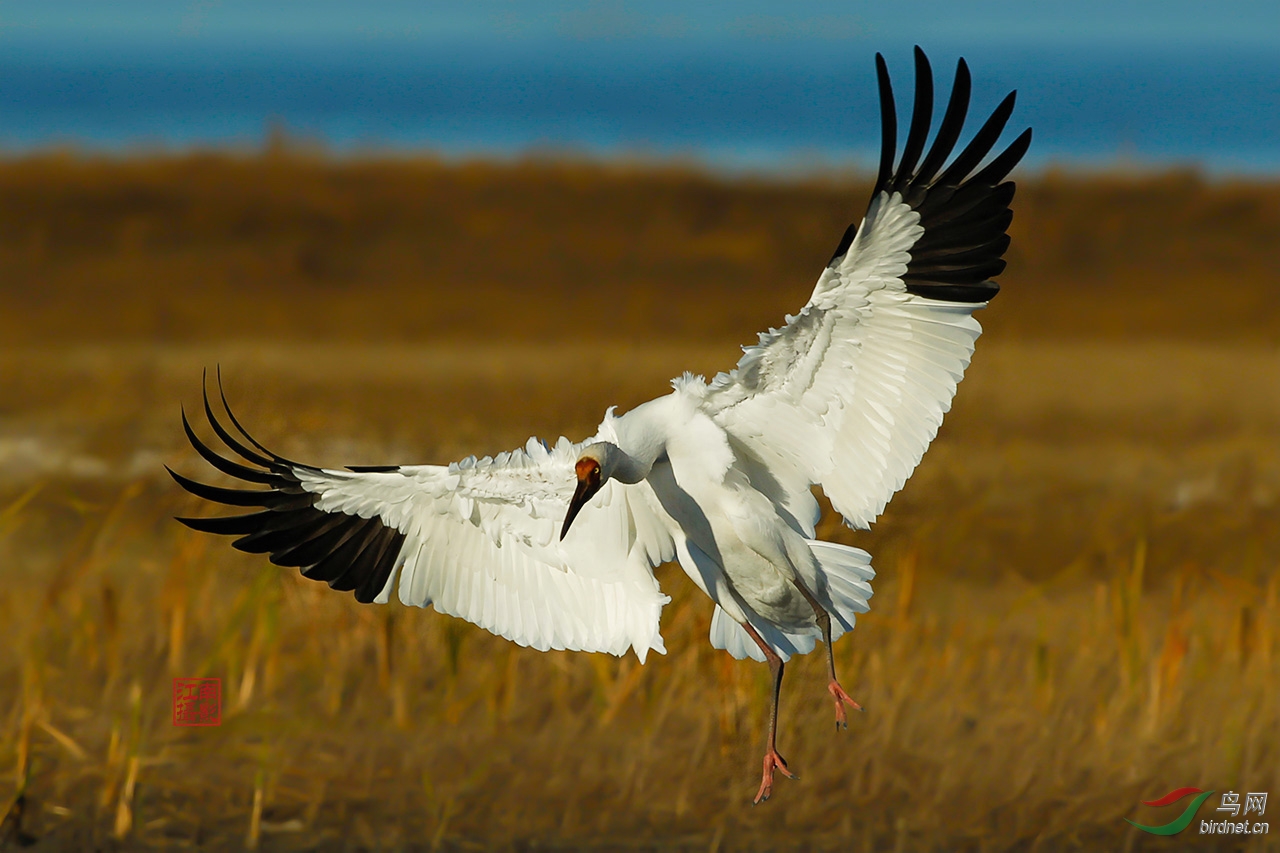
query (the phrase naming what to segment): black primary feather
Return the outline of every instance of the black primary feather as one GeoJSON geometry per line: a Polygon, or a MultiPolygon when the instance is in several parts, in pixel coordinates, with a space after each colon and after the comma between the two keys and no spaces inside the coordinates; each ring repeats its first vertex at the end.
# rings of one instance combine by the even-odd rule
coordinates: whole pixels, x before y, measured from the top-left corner
{"type": "MultiPolygon", "coordinates": [[[[876,58],[882,121],[882,146],[880,163],[872,201],[882,193],[897,193],[918,215],[924,232],[910,252],[908,267],[902,278],[908,292],[933,299],[962,302],[986,302],[1000,289],[991,279],[1003,271],[1015,184],[1004,179],[1027,152],[1032,135],[1029,127],[979,171],[973,171],[991,154],[1013,111],[1016,93],[1008,94],[960,153],[947,165],[962,132],[971,94],[970,72],[964,60],[959,60],[949,101],[932,145],[925,151],[934,102],[932,69],[922,49],[914,48],[916,78],[913,111],[901,160],[894,168],[897,132],[896,108],[886,63],[879,53],[876,58]]],[[[854,241],[858,227],[852,224],[843,236],[829,265],[837,265],[854,241]]]]}
{"type": "MultiPolygon", "coordinates": [[[[200,483],[166,468],[181,488],[204,500],[232,507],[260,507],[261,511],[239,515],[203,518],[177,518],[184,525],[202,532],[236,536],[233,547],[246,552],[267,554],[274,564],[300,568],[304,576],[328,582],[335,589],[354,592],[358,602],[371,603],[382,590],[399,561],[406,535],[375,517],[366,519],[344,513],[323,511],[315,506],[321,495],[306,491],[295,472],[320,470],[281,457],[260,444],[240,424],[227,403],[218,372],[219,395],[228,421],[240,438],[219,420],[211,406],[206,383],[204,393],[204,411],[214,433],[230,452],[224,456],[201,441],[182,412],[183,429],[195,450],[215,469],[242,482],[268,486],[264,489],[227,488],[200,483]]],[[[388,472],[399,470],[394,466],[363,466],[350,470],[388,472]]]]}

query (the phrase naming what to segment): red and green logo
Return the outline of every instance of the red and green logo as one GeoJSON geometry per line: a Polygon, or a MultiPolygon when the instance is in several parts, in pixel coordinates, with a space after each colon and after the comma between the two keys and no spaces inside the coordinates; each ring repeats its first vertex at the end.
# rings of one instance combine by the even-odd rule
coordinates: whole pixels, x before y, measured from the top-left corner
{"type": "Polygon", "coordinates": [[[1195,798],[1190,802],[1180,816],[1166,824],[1155,826],[1144,825],[1126,818],[1127,822],[1139,829],[1152,834],[1168,836],[1181,832],[1192,822],[1199,807],[1215,791],[1206,791],[1192,787],[1182,787],[1174,790],[1159,799],[1141,802],[1148,807],[1164,807],[1195,793],[1195,798]]]}

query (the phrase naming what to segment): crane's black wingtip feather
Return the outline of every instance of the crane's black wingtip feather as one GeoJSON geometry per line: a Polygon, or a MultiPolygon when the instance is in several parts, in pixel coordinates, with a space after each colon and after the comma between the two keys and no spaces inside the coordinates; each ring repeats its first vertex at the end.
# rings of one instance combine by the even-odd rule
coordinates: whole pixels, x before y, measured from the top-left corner
{"type": "MultiPolygon", "coordinates": [[[[247,462],[264,467],[269,467],[273,461],[255,452],[231,435],[214,414],[210,402],[206,386],[203,396],[204,411],[211,427],[220,440],[247,462]]],[[[226,409],[225,396],[222,403],[226,409]]]]}
{"type": "Polygon", "coordinates": [[[986,281],[978,284],[907,284],[906,290],[910,293],[938,301],[954,302],[970,304],[989,302],[999,291],[999,285],[992,281],[986,281]]]}
{"type": "Polygon", "coordinates": [[[177,521],[194,530],[217,535],[245,535],[247,529],[255,523],[253,516],[258,514],[215,517],[176,517],[177,521]]]}
{"type": "MultiPolygon", "coordinates": [[[[917,74],[913,113],[901,160],[895,170],[897,122],[887,64],[880,53],[875,56],[882,115],[882,149],[871,209],[885,192],[917,211],[923,232],[916,242],[921,251],[909,250],[908,268],[902,278],[908,292],[929,298],[974,303],[989,301],[999,290],[990,279],[1004,270],[1002,256],[1007,247],[1008,207],[1014,191],[1013,183],[1003,180],[1027,152],[1032,137],[1029,127],[980,171],[977,166],[991,154],[1015,107],[1017,91],[1011,91],[1002,99],[962,151],[943,169],[960,135],[968,108],[971,81],[968,63],[960,57],[946,112],[931,145],[922,160],[933,104],[933,79],[927,55],[917,44],[914,53],[917,74]]],[[[844,234],[828,266],[837,266],[857,238],[853,226],[844,234]]]]}
{"type": "Polygon", "coordinates": [[[921,49],[919,45],[915,45],[913,55],[916,72],[923,72],[931,79],[932,71],[931,64],[925,52],[921,49]]]}
{"type": "Polygon", "coordinates": [[[829,268],[837,265],[839,261],[846,253],[852,244],[858,230],[858,226],[855,222],[847,227],[828,264],[829,268]]]}
{"type": "Polygon", "coordinates": [[[881,155],[873,197],[887,186],[893,174],[893,163],[896,152],[896,135],[897,127],[896,108],[889,74],[883,55],[877,53],[876,62],[879,98],[881,111],[881,155]]]}
{"type": "Polygon", "coordinates": [[[1025,155],[1029,147],[1031,139],[1029,128],[1021,134],[986,166],[972,177],[971,181],[976,184],[985,184],[997,189],[1016,165],[1020,162],[1025,155]]]}
{"type": "MultiPolygon", "coordinates": [[[[237,431],[252,445],[276,463],[290,465],[294,467],[303,467],[271,451],[254,438],[242,425],[229,404],[225,391],[219,366],[217,370],[217,383],[220,400],[228,418],[237,431]]],[[[259,464],[270,464],[265,461],[259,464]]],[[[206,394],[206,406],[207,404],[207,392],[206,394]]]]}
{"type": "Polygon", "coordinates": [[[934,93],[932,71],[929,61],[922,51],[917,47],[915,58],[915,90],[910,123],[906,142],[894,177],[887,187],[890,191],[899,190],[898,181],[903,176],[912,176],[915,172],[917,162],[924,151],[932,119],[933,99],[934,93]]]}
{"type": "MultiPolygon", "coordinates": [[[[317,506],[322,490],[315,492],[302,488],[299,472],[320,470],[289,461],[258,443],[239,423],[226,401],[219,368],[217,375],[221,402],[232,425],[259,453],[247,446],[218,421],[209,399],[207,374],[204,370],[204,410],[210,426],[227,449],[218,453],[199,438],[182,406],[181,418],[185,434],[195,451],[214,468],[245,483],[265,485],[266,489],[224,488],[203,483],[181,475],[165,464],[165,469],[182,489],[206,501],[225,506],[263,508],[249,514],[213,517],[174,517],[182,525],[204,533],[238,536],[231,546],[244,552],[267,554],[272,563],[299,567],[304,576],[327,581],[335,589],[354,592],[358,601],[372,603],[387,584],[398,562],[406,537],[404,533],[384,523],[378,515],[368,518],[323,510],[317,506]]],[[[368,466],[361,470],[396,471],[399,466],[368,466]]]]}

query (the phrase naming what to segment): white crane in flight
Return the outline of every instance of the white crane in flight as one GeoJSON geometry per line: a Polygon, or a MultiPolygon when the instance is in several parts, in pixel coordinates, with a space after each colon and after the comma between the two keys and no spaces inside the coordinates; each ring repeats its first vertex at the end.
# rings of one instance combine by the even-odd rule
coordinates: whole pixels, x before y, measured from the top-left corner
{"type": "Polygon", "coordinates": [[[593,438],[548,447],[532,438],[523,450],[450,464],[324,469],[284,459],[249,437],[221,397],[235,435],[215,417],[206,389],[204,407],[213,431],[239,460],[211,451],[182,416],[187,436],[200,455],[223,474],[266,488],[232,489],[206,485],[169,471],[184,489],[211,502],[259,510],[229,517],[179,519],[196,530],[239,536],[232,545],[354,594],[358,601],[386,603],[396,588],[402,603],[449,613],[526,647],[638,655],[665,650],[658,626],[664,597],[652,569],[673,558],[715,604],[709,641],[734,656],[768,662],[773,678],[772,707],[757,803],[771,796],[774,770],[792,776],[776,747],[778,700],[785,662],[824,641],[838,728],[846,725],[845,706],[859,708],[838,682],[830,646],[868,609],[873,573],[866,551],[813,538],[820,509],[809,488],[818,484],[851,527],[866,529],[913,471],[949,408],[981,329],[973,314],[998,292],[991,279],[1004,269],[1014,184],[1004,180],[1029,147],[1029,128],[980,170],[1012,114],[1011,92],[953,160],[970,99],[970,71],[960,59],[951,95],[932,145],[925,151],[933,109],[932,71],[918,47],[913,112],[902,155],[895,166],[897,118],[885,61],[876,55],[882,118],[882,149],[877,180],[862,224],[848,228],[804,308],[745,350],[736,368],[707,382],[689,374],[673,381],[673,392],[620,415],[609,409],[593,438]]]}

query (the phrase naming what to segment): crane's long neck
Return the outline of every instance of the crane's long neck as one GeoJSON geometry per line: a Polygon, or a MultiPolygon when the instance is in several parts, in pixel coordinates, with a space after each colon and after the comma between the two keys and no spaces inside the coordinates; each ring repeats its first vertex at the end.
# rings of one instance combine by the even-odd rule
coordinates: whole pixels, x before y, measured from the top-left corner
{"type": "Polygon", "coordinates": [[[638,454],[631,453],[616,445],[610,444],[611,478],[626,484],[633,484],[641,482],[648,476],[660,452],[646,447],[637,448],[638,454]]]}
{"type": "Polygon", "coordinates": [[[654,404],[659,401],[651,401],[620,417],[612,420],[613,431],[616,435],[616,442],[605,442],[609,465],[605,466],[612,478],[627,484],[639,483],[648,476],[656,462],[666,454],[667,434],[662,409],[654,404]]]}

